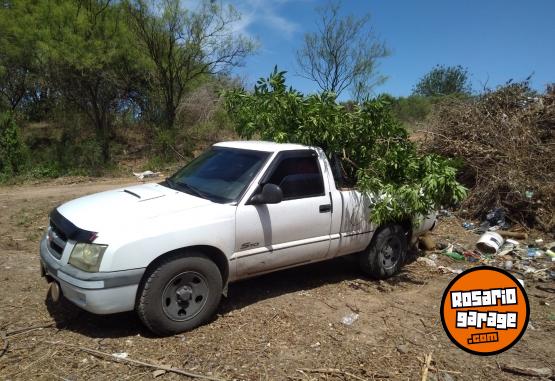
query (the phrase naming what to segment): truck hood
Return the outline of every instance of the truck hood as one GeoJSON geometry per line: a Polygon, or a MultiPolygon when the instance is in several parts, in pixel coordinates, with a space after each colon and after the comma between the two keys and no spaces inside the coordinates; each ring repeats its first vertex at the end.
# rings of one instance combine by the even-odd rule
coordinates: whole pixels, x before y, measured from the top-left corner
{"type": "Polygon", "coordinates": [[[171,214],[175,214],[209,205],[215,205],[212,201],[193,196],[161,185],[152,183],[122,188],[89,195],[68,202],[58,207],[58,212],[79,228],[100,233],[115,227],[128,229],[151,222],[151,220],[171,214]]]}

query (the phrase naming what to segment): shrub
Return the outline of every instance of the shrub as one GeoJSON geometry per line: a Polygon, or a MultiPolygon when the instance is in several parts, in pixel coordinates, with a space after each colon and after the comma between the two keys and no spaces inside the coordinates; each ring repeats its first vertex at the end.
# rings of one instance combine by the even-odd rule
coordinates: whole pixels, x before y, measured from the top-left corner
{"type": "Polygon", "coordinates": [[[6,112],[0,114],[0,175],[7,176],[17,175],[25,169],[28,159],[28,152],[22,138],[18,127],[13,117],[10,113],[6,112]]]}

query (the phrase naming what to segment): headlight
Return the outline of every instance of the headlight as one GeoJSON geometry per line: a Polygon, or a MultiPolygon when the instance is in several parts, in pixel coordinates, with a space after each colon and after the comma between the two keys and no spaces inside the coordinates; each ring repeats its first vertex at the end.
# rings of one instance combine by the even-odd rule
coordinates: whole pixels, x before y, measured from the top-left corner
{"type": "Polygon", "coordinates": [[[106,245],[101,245],[81,243],[77,243],[74,247],[72,251],[69,259],[69,263],[75,267],[84,271],[91,272],[97,272],[99,268],[103,255],[107,247],[106,245]]]}

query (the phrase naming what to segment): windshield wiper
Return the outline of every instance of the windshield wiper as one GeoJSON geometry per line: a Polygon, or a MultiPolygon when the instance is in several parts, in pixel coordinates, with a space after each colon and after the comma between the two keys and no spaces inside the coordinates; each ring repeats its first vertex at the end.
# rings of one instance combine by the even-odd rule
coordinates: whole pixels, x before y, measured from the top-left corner
{"type": "Polygon", "coordinates": [[[166,179],[165,177],[165,182],[168,186],[169,188],[174,189],[175,189],[175,185],[176,185],[174,181],[169,177],[167,177],[166,179]]]}
{"type": "Polygon", "coordinates": [[[175,182],[174,184],[187,190],[191,193],[201,198],[207,199],[211,199],[211,196],[186,183],[180,182],[175,182]]]}

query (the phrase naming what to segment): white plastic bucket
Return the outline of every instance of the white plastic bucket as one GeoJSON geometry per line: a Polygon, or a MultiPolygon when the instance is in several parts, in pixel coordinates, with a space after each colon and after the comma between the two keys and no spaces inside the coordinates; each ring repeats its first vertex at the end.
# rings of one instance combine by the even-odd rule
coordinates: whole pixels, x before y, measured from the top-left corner
{"type": "Polygon", "coordinates": [[[504,241],[503,237],[499,234],[495,232],[485,232],[480,238],[476,244],[477,249],[482,252],[492,254],[496,253],[503,243],[504,241]]]}

